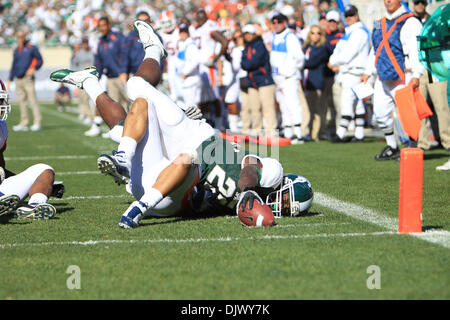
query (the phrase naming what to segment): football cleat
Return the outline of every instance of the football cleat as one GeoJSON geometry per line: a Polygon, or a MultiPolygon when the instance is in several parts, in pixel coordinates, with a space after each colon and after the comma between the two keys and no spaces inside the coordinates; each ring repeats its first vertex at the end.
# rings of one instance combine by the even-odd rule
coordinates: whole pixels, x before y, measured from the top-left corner
{"type": "Polygon", "coordinates": [[[140,40],[140,41],[143,45],[144,49],[145,49],[150,46],[154,45],[158,46],[161,50],[162,54],[162,59],[166,58],[167,56],[167,52],[161,40],[152,26],[144,21],[140,20],[136,20],[134,23],[134,30],[138,33],[140,40]]]}
{"type": "Polygon", "coordinates": [[[119,227],[126,229],[128,229],[135,228],[139,226],[139,222],[143,217],[143,213],[141,209],[142,207],[145,210],[146,207],[144,203],[139,201],[134,201],[125,212],[121,217],[120,221],[119,222],[119,227]]]}
{"type": "Polygon", "coordinates": [[[20,198],[16,195],[11,194],[7,195],[2,195],[0,198],[0,216],[9,214],[15,212],[17,206],[20,200],[20,198]]]}
{"type": "Polygon", "coordinates": [[[96,67],[92,66],[80,71],[74,71],[67,69],[62,69],[52,72],[50,76],[50,79],[56,82],[61,82],[74,85],[83,90],[83,83],[87,78],[92,78],[98,81],[99,75],[98,71],[97,71],[96,67]]]}
{"type": "Polygon", "coordinates": [[[382,150],[383,151],[379,154],[375,155],[375,160],[383,161],[384,160],[399,160],[400,158],[400,152],[399,148],[394,149],[388,145],[382,150]]]}
{"type": "Polygon", "coordinates": [[[38,204],[30,204],[17,208],[16,213],[16,218],[21,219],[32,219],[36,220],[43,219],[49,219],[55,216],[56,210],[54,206],[48,203],[42,203],[38,204]]]}
{"type": "Polygon", "coordinates": [[[88,131],[84,132],[84,135],[90,137],[96,137],[100,135],[101,135],[101,130],[99,125],[94,124],[93,123],[91,127],[88,131]]]}
{"type": "Polygon", "coordinates": [[[348,137],[341,138],[337,135],[332,138],[331,137],[331,142],[334,143],[347,143],[351,141],[351,139],[352,138],[348,137]]]}
{"type": "Polygon", "coordinates": [[[295,134],[291,139],[291,144],[294,145],[304,144],[305,141],[301,138],[298,138],[295,134]]]}
{"type": "Polygon", "coordinates": [[[124,153],[123,151],[119,152],[113,151],[113,155],[101,154],[97,161],[98,168],[103,174],[113,176],[114,180],[118,185],[123,184],[127,184],[129,180],[130,176],[130,172],[131,166],[125,157],[124,153]]]}

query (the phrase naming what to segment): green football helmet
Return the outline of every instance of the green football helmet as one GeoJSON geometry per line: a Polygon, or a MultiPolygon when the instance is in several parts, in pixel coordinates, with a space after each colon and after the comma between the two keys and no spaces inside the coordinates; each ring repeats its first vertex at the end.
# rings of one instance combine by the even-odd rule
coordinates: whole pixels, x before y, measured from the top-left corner
{"type": "Polygon", "coordinates": [[[302,176],[294,174],[288,174],[283,177],[282,183],[279,189],[268,194],[266,200],[266,204],[271,207],[275,217],[288,216],[297,216],[308,211],[312,204],[314,193],[313,189],[309,180],[302,176]]]}

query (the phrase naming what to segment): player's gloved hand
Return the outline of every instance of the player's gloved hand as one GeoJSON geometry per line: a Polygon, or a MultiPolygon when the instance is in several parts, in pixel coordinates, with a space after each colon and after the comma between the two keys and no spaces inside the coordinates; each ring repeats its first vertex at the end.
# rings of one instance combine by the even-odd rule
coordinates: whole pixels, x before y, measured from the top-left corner
{"type": "Polygon", "coordinates": [[[247,190],[246,192],[244,188],[244,190],[240,196],[237,206],[241,211],[244,211],[247,206],[247,202],[248,204],[248,208],[251,209],[253,208],[253,203],[256,199],[260,204],[263,204],[263,202],[259,195],[254,191],[252,190],[247,190]]]}
{"type": "Polygon", "coordinates": [[[192,106],[190,107],[189,107],[185,110],[184,111],[187,117],[194,120],[198,120],[202,118],[203,115],[200,109],[196,106],[192,106]]]}
{"type": "Polygon", "coordinates": [[[65,187],[62,181],[55,181],[52,186],[52,190],[50,196],[56,197],[61,199],[65,191],[65,187]]]}

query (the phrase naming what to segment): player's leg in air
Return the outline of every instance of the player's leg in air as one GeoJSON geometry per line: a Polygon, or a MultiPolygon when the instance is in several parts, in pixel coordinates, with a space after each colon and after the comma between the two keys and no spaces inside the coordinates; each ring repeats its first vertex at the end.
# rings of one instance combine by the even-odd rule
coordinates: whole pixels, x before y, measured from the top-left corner
{"type": "Polygon", "coordinates": [[[52,193],[54,178],[54,170],[49,166],[45,164],[37,164],[32,166],[20,173],[7,178],[0,184],[0,215],[14,213],[17,218],[42,219],[52,218],[56,214],[56,209],[51,204],[47,203],[48,199],[52,193]],[[28,203],[21,207],[17,208],[19,202],[27,197],[29,196],[28,203]]]}
{"type": "MultiPolygon", "coordinates": [[[[151,26],[141,21],[136,21],[135,25],[146,53],[144,60],[135,76],[128,81],[129,98],[135,101],[125,122],[123,133],[117,153],[113,156],[105,155],[100,156],[98,163],[102,172],[112,175],[118,183],[126,182],[130,176],[134,176],[136,171],[130,169],[138,147],[146,143],[140,143],[145,137],[149,130],[147,122],[149,118],[148,111],[150,107],[155,109],[163,136],[164,148],[169,162],[167,167],[162,170],[152,188],[143,195],[140,202],[140,207],[133,203],[127,211],[132,220],[127,226],[121,225],[123,227],[134,227],[142,216],[144,211],[156,209],[160,203],[167,202],[163,198],[176,191],[178,187],[182,186],[193,167],[192,161],[195,150],[203,140],[214,134],[213,129],[202,122],[196,121],[179,126],[186,117],[181,109],[176,106],[172,100],[152,86],[149,82],[159,82],[160,74],[159,61],[166,56],[165,50],[151,26]],[[195,134],[190,132],[191,129],[198,129],[203,128],[195,134]]],[[[66,72],[66,75],[51,76],[52,80],[81,85],[86,89],[92,100],[96,101],[98,107],[99,99],[105,98],[105,110],[108,111],[112,103],[103,91],[99,89],[98,81],[93,71],[86,70],[83,72],[66,72]],[[88,79],[97,80],[93,82],[88,79]],[[98,90],[93,90],[96,86],[98,90]]],[[[130,185],[133,186],[133,177],[130,185]]]]}
{"type": "Polygon", "coordinates": [[[161,69],[156,67],[153,61],[158,61],[156,54],[158,49],[161,58],[165,55],[162,45],[151,27],[147,24],[137,21],[135,26],[146,51],[146,57],[135,76],[130,79],[127,84],[129,98],[134,101],[132,109],[125,122],[123,136],[114,160],[117,160],[118,153],[123,160],[115,161],[114,166],[119,167],[125,162],[127,169],[121,171],[131,173],[131,182],[134,179],[136,164],[138,168],[144,162],[135,161],[137,148],[142,147],[144,134],[152,129],[148,127],[152,118],[156,116],[161,134],[161,138],[164,149],[164,154],[168,160],[167,165],[158,175],[153,185],[140,199],[138,205],[132,204],[122,217],[122,223],[133,221],[135,225],[131,223],[128,227],[134,227],[143,216],[145,211],[154,209],[170,196],[179,187],[183,185],[187,186],[186,181],[195,166],[193,164],[197,147],[205,140],[214,134],[214,130],[208,125],[202,122],[188,119],[183,112],[172,100],[149,83],[148,77],[152,77],[155,72],[159,78],[161,69]],[[149,113],[153,108],[155,113],[149,113]]]}

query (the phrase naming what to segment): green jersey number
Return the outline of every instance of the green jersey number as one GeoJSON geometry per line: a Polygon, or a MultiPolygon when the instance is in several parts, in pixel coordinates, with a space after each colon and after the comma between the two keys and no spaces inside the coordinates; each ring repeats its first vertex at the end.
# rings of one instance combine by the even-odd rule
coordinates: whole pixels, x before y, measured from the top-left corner
{"type": "Polygon", "coordinates": [[[219,192],[218,200],[227,199],[232,199],[236,191],[236,183],[231,177],[227,177],[225,170],[218,165],[216,165],[210,172],[207,177],[206,181],[219,192]],[[216,183],[213,182],[217,179],[216,183]]]}

